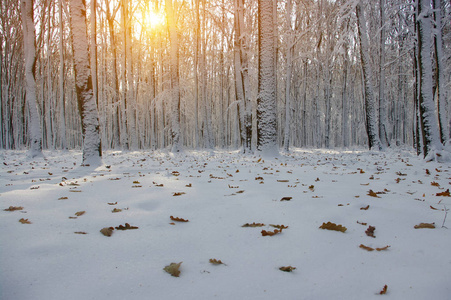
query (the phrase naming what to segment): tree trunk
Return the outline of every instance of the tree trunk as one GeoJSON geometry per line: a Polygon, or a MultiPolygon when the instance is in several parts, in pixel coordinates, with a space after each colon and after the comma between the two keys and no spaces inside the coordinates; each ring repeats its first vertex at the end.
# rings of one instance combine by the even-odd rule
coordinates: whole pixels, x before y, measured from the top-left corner
{"type": "Polygon", "coordinates": [[[369,146],[370,149],[378,150],[382,149],[379,137],[379,131],[376,112],[376,105],[374,97],[374,92],[372,80],[372,71],[369,53],[369,43],[365,17],[360,0],[356,7],[356,11],[358,26],[358,32],[360,43],[360,55],[363,74],[365,97],[366,124],[369,146]]]}
{"type": "Polygon", "coordinates": [[[274,20],[273,1],[267,0],[259,0],[258,3],[258,85],[257,111],[257,150],[264,155],[278,155],[277,118],[276,85],[275,72],[276,74],[274,43],[274,20]]]}
{"type": "Polygon", "coordinates": [[[389,146],[390,142],[388,139],[388,134],[387,129],[388,125],[387,110],[387,106],[385,98],[385,0],[380,0],[380,47],[379,84],[379,133],[381,142],[383,146],[389,146]]]}
{"type": "Polygon", "coordinates": [[[100,165],[102,155],[99,124],[97,107],[93,92],[90,66],[89,61],[88,41],[86,19],[86,8],[84,0],[70,0],[71,10],[72,42],[74,61],[74,67],[76,91],[77,100],[81,119],[83,142],[83,165],[100,165]]]}
{"type": "Polygon", "coordinates": [[[432,26],[430,11],[431,0],[418,0],[417,7],[417,33],[419,60],[418,59],[419,71],[419,100],[420,122],[423,134],[423,153],[425,158],[429,155],[433,155],[436,151],[440,151],[442,149],[442,145],[440,141],[440,135],[439,128],[435,112],[435,108],[433,99],[432,66],[432,59],[430,54],[432,26]]]}
{"type": "Polygon", "coordinates": [[[36,83],[35,79],[36,59],[36,49],[35,30],[33,12],[33,0],[21,0],[21,11],[23,24],[25,68],[25,89],[26,93],[25,98],[29,109],[30,117],[30,121],[28,125],[30,147],[29,154],[32,157],[42,156],[42,136],[36,97],[36,83]]]}
{"type": "Polygon", "coordinates": [[[287,33],[287,43],[286,64],[287,64],[285,88],[285,118],[284,141],[284,151],[289,152],[290,141],[291,127],[290,128],[291,120],[291,101],[290,96],[291,90],[292,64],[292,56],[294,45],[293,37],[292,20],[292,0],[288,0],[286,6],[286,11],[287,33]]]}
{"type": "Polygon", "coordinates": [[[172,0],[165,0],[165,6],[167,17],[169,29],[169,38],[171,46],[170,49],[171,56],[170,65],[171,89],[171,103],[172,107],[171,114],[171,123],[172,127],[171,131],[172,145],[172,152],[178,152],[181,150],[180,139],[180,97],[179,76],[178,47],[178,34],[176,30],[175,17],[172,4],[172,0]]]}

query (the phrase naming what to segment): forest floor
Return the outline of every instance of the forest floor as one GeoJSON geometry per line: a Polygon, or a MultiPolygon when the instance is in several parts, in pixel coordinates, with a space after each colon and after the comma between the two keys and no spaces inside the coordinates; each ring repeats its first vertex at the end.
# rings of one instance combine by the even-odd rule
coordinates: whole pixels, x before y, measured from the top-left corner
{"type": "Polygon", "coordinates": [[[451,163],[427,162],[408,150],[390,149],[385,152],[316,150],[295,149],[290,153],[270,160],[226,151],[190,151],[175,155],[165,152],[133,152],[105,151],[103,167],[80,167],[81,152],[44,151],[45,159],[30,160],[23,151],[0,151],[2,162],[0,173],[0,300],[29,299],[40,300],[67,299],[381,299],[451,299],[451,216],[446,216],[450,207],[451,163]],[[174,267],[163,269],[168,265],[183,262],[174,267]]]}

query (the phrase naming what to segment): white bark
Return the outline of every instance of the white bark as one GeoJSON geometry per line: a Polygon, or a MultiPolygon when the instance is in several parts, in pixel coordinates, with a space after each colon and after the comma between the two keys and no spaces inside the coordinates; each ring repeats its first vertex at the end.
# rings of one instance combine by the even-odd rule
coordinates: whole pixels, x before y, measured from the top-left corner
{"type": "Polygon", "coordinates": [[[287,33],[287,47],[286,60],[287,68],[286,72],[285,99],[285,118],[284,141],[284,151],[289,152],[290,141],[291,127],[290,128],[291,120],[291,101],[290,97],[291,89],[292,65],[292,55],[294,44],[293,40],[292,17],[292,0],[288,0],[286,6],[286,11],[287,33]]]}
{"type": "Polygon", "coordinates": [[[435,106],[433,98],[432,66],[431,49],[432,45],[431,36],[432,32],[431,11],[431,0],[418,0],[418,14],[417,18],[418,26],[419,68],[419,96],[420,122],[423,133],[423,152],[425,157],[432,155],[437,151],[442,150],[442,146],[439,133],[439,128],[435,112],[435,106]]]}
{"type": "Polygon", "coordinates": [[[102,154],[97,106],[93,93],[88,46],[88,41],[86,19],[86,8],[84,0],[70,0],[71,9],[72,43],[73,49],[74,63],[75,81],[78,104],[82,124],[83,146],[83,165],[100,165],[102,161],[101,158],[102,154]]]}
{"type": "Polygon", "coordinates": [[[165,0],[165,6],[169,28],[170,42],[171,46],[170,49],[171,57],[170,61],[171,87],[171,123],[172,127],[171,131],[172,145],[172,152],[178,152],[181,150],[180,139],[180,94],[179,77],[178,48],[178,36],[176,28],[175,17],[173,9],[172,0],[165,0]]]}
{"type": "Polygon", "coordinates": [[[36,85],[35,77],[36,61],[36,50],[35,29],[33,13],[33,0],[21,0],[21,11],[23,24],[24,44],[25,70],[25,79],[26,101],[30,113],[29,132],[30,147],[29,154],[31,157],[42,156],[42,140],[41,127],[39,118],[39,114],[37,106],[36,85]]]}
{"type": "Polygon", "coordinates": [[[369,47],[368,34],[366,25],[366,21],[360,0],[356,6],[356,11],[358,26],[360,45],[360,52],[363,75],[365,95],[366,124],[369,146],[370,149],[379,150],[383,149],[379,138],[379,131],[376,112],[376,105],[374,97],[374,90],[372,80],[372,71],[369,53],[369,47]]]}
{"type": "Polygon", "coordinates": [[[258,87],[257,110],[257,150],[267,156],[278,155],[277,116],[276,89],[276,85],[275,72],[276,74],[274,43],[274,22],[273,1],[269,0],[259,0],[258,3],[258,42],[259,46],[258,69],[258,87]]]}

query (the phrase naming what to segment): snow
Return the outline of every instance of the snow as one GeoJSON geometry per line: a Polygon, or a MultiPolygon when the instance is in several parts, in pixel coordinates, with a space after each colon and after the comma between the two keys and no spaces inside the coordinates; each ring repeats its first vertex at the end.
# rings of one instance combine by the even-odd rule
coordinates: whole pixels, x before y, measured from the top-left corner
{"type": "Polygon", "coordinates": [[[390,149],[386,152],[305,150],[295,149],[290,153],[281,153],[277,159],[243,155],[239,152],[213,151],[187,151],[177,154],[162,152],[104,152],[102,167],[81,167],[81,151],[44,151],[44,158],[30,159],[24,151],[0,151],[3,163],[0,172],[0,299],[173,299],[182,297],[186,299],[378,299],[449,299],[451,293],[450,220],[443,209],[451,207],[451,197],[436,195],[449,189],[451,169],[449,163],[426,162],[409,150],[390,149]],[[126,224],[140,227],[135,230],[115,230],[111,237],[102,236],[99,229],[126,224]],[[172,277],[162,269],[173,262],[182,262],[180,278],[172,277]],[[347,227],[346,233],[319,229],[322,224],[329,221],[347,227]],[[269,223],[290,226],[274,236],[261,236],[261,230],[274,231],[269,223]],[[413,229],[421,222],[435,223],[436,229],[413,229]],[[387,250],[370,252],[359,248],[360,244],[375,248],[390,246],[387,250]],[[255,222],[266,224],[260,228],[242,228],[242,224],[255,222]],[[375,226],[375,238],[365,235],[368,225],[375,226]],[[297,267],[292,273],[279,271],[282,266],[297,267]],[[386,192],[377,198],[367,195],[370,189],[376,192],[386,192]],[[21,211],[3,211],[11,206],[24,206],[21,211]],[[171,221],[170,216],[188,219],[186,223],[171,221]],[[219,259],[226,265],[211,265],[209,259],[219,259]],[[71,219],[78,211],[87,211],[84,215],[71,219]],[[28,219],[32,224],[20,224],[20,218],[28,219]],[[388,288],[386,295],[379,295],[385,284],[388,288]],[[284,197],[292,197],[291,201],[279,201],[284,197]],[[172,196],[177,192],[185,192],[180,196],[172,196]],[[122,212],[111,213],[115,207],[122,212]],[[367,222],[366,227],[356,222],[367,222]],[[74,234],[81,231],[88,234],[74,234]]]}

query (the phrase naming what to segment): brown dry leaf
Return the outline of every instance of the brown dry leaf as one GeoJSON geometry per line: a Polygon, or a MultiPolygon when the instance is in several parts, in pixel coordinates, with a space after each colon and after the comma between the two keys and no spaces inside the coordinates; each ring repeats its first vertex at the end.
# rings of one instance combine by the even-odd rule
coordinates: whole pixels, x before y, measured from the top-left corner
{"type": "Polygon", "coordinates": [[[367,195],[371,196],[372,197],[381,198],[376,194],[378,193],[376,193],[372,190],[371,189],[369,190],[367,195]]]}
{"type": "Polygon", "coordinates": [[[170,216],[170,219],[174,221],[181,222],[189,222],[189,220],[186,220],[182,218],[170,216]]]}
{"type": "Polygon", "coordinates": [[[360,169],[360,174],[364,174],[366,172],[362,170],[364,169],[360,169]]]}
{"type": "Polygon", "coordinates": [[[21,206],[9,206],[9,208],[3,210],[6,211],[11,211],[22,210],[25,208],[21,206]]]}
{"type": "Polygon", "coordinates": [[[181,174],[177,171],[173,171],[171,174],[174,176],[178,176],[181,174]]]}
{"type": "Polygon", "coordinates": [[[255,177],[255,180],[264,180],[264,178],[262,177],[255,177]]]}
{"type": "Polygon", "coordinates": [[[297,268],[295,267],[290,266],[286,266],[284,267],[280,267],[279,270],[286,272],[291,272],[297,268]]]}
{"type": "Polygon", "coordinates": [[[117,213],[122,211],[122,209],[114,208],[112,211],[112,213],[117,213]]]}
{"type": "Polygon", "coordinates": [[[338,225],[334,223],[328,222],[326,223],[324,223],[318,228],[330,230],[339,231],[344,233],[347,229],[347,228],[341,225],[338,225]]]}
{"type": "Polygon", "coordinates": [[[374,248],[369,247],[362,244],[361,243],[359,247],[368,251],[374,251],[374,248]]]}
{"type": "Polygon", "coordinates": [[[113,234],[114,228],[112,227],[104,227],[106,228],[102,228],[100,231],[103,235],[109,237],[113,234]]]}
{"type": "Polygon", "coordinates": [[[192,184],[190,183],[186,185],[184,186],[186,187],[192,187],[192,184]]]}
{"type": "Polygon", "coordinates": [[[218,265],[222,264],[226,265],[220,260],[214,259],[209,259],[209,262],[214,265],[218,265]]]}
{"type": "Polygon", "coordinates": [[[115,229],[120,230],[129,230],[136,229],[140,228],[136,226],[132,226],[128,223],[125,223],[125,226],[121,225],[120,225],[116,227],[115,228],[115,229]]]}
{"type": "Polygon", "coordinates": [[[414,226],[415,229],[420,229],[425,228],[434,229],[435,227],[435,223],[421,223],[419,224],[414,226]]]}
{"type": "Polygon", "coordinates": [[[173,196],[180,196],[187,193],[183,192],[175,192],[174,191],[173,196]]]}
{"type": "Polygon", "coordinates": [[[170,265],[166,266],[165,266],[163,270],[170,274],[170,275],[175,277],[179,277],[181,271],[179,270],[182,263],[182,262],[178,263],[171,263],[170,265]]]}
{"type": "Polygon", "coordinates": [[[407,176],[407,174],[401,173],[400,171],[395,173],[399,176],[407,176]]]}
{"type": "Polygon", "coordinates": [[[67,197],[62,197],[58,198],[58,200],[66,200],[69,198],[67,197]]]}
{"type": "Polygon", "coordinates": [[[446,190],[446,191],[439,193],[436,194],[436,196],[442,196],[451,197],[449,189],[446,190]]]}
{"type": "Polygon", "coordinates": [[[242,190],[240,190],[235,193],[239,194],[244,193],[246,191],[242,190]]]}
{"type": "Polygon", "coordinates": [[[289,182],[289,180],[277,180],[277,182],[289,182]]]}
{"type": "Polygon", "coordinates": [[[262,227],[266,225],[262,223],[257,223],[253,222],[252,224],[248,223],[245,224],[240,227],[262,227]]]}
{"type": "Polygon", "coordinates": [[[21,218],[19,221],[20,223],[25,224],[31,224],[31,222],[27,219],[21,218]]]}
{"type": "Polygon", "coordinates": [[[171,225],[175,225],[175,223],[171,222],[172,223],[168,223],[171,225]]]}
{"type": "Polygon", "coordinates": [[[133,184],[140,184],[140,182],[138,181],[133,181],[133,184]]]}
{"type": "Polygon", "coordinates": [[[87,212],[85,211],[78,211],[80,212],[76,212],[75,215],[77,216],[81,216],[87,212]]]}
{"type": "Polygon", "coordinates": [[[436,208],[431,205],[430,204],[430,208],[434,210],[440,210],[436,208]]]}
{"type": "Polygon", "coordinates": [[[427,175],[430,175],[431,174],[429,170],[427,168],[425,171],[427,175]]]}
{"type": "Polygon", "coordinates": [[[431,181],[431,186],[434,186],[439,187],[440,185],[440,184],[434,181],[432,183],[431,181]]]}
{"type": "Polygon", "coordinates": [[[293,198],[291,197],[281,197],[283,198],[279,201],[289,201],[293,198]]]}
{"type": "Polygon", "coordinates": [[[310,185],[309,188],[311,191],[314,191],[314,185],[310,185]]]}
{"type": "Polygon", "coordinates": [[[264,230],[261,231],[262,236],[272,236],[278,234],[282,232],[282,229],[278,230],[279,229],[275,229],[273,232],[264,230]]]}
{"type": "Polygon", "coordinates": [[[361,207],[360,210],[368,210],[370,206],[370,205],[365,206],[367,207],[361,207]]]}
{"type": "Polygon", "coordinates": [[[269,226],[282,230],[282,229],[286,229],[289,227],[284,225],[279,225],[269,224],[269,226]]]}
{"type": "Polygon", "coordinates": [[[378,293],[381,295],[388,293],[387,292],[387,290],[388,286],[386,285],[384,285],[383,289],[378,293]]]}
{"type": "Polygon", "coordinates": [[[367,224],[368,223],[362,222],[357,221],[358,224],[366,226],[367,224]]]}
{"type": "Polygon", "coordinates": [[[387,246],[380,248],[376,248],[377,251],[382,251],[386,250],[390,247],[388,244],[387,246]]]}
{"type": "Polygon", "coordinates": [[[375,238],[374,234],[374,230],[376,229],[375,227],[370,225],[366,231],[365,230],[366,235],[371,237],[375,238]]]}
{"type": "Polygon", "coordinates": [[[76,234],[80,234],[84,235],[88,233],[82,231],[73,232],[76,234]]]}

